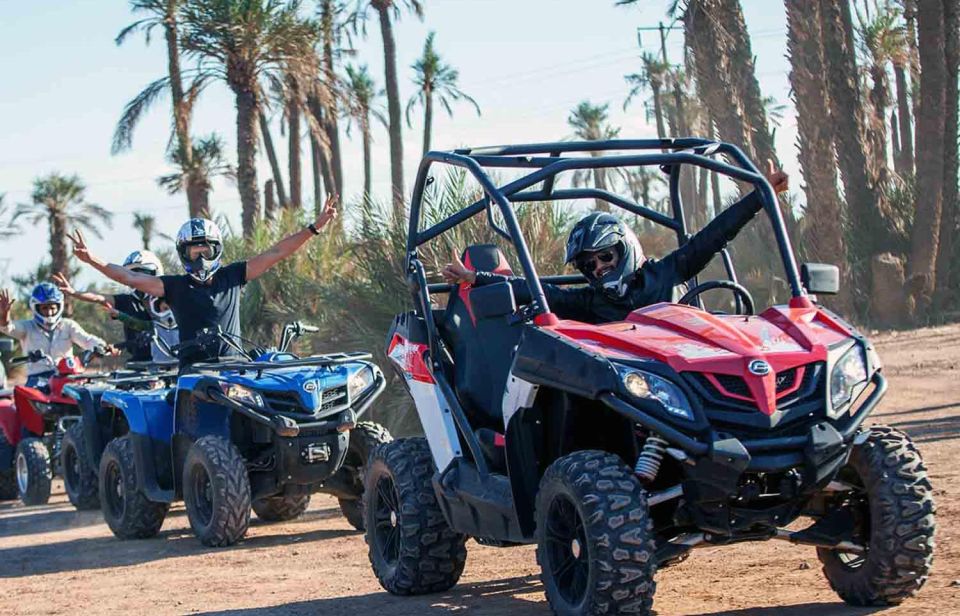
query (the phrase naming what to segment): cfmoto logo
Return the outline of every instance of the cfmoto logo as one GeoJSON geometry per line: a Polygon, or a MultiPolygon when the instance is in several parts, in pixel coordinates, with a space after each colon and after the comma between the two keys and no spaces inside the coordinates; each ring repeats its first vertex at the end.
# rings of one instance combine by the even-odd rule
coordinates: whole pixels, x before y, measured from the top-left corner
{"type": "Polygon", "coordinates": [[[771,367],[766,361],[762,360],[752,360],[748,365],[748,371],[752,374],[759,376],[765,376],[771,372],[771,367]]]}
{"type": "Polygon", "coordinates": [[[318,384],[316,380],[311,380],[304,383],[303,387],[304,391],[311,393],[315,392],[318,388],[318,384]]]}

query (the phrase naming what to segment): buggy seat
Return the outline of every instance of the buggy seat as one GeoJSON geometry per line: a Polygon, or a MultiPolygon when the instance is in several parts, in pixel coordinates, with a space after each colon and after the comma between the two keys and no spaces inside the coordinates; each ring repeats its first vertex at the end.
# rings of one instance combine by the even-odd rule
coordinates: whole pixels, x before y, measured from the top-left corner
{"type": "MultiPolygon", "coordinates": [[[[442,336],[454,359],[454,389],[475,429],[485,427],[502,432],[504,428],[502,414],[502,400],[513,357],[522,329],[519,324],[510,324],[505,317],[477,318],[473,311],[470,298],[472,285],[455,285],[451,292],[439,326],[442,336]]],[[[511,276],[512,272],[504,256],[495,244],[467,246],[461,258],[465,266],[472,271],[482,271],[511,276]]]]}

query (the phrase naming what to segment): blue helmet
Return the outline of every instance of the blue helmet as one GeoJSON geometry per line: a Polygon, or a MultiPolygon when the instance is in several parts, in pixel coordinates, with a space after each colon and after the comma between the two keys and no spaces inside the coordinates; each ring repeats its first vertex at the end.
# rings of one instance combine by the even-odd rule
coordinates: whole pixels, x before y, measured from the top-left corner
{"type": "Polygon", "coordinates": [[[34,316],[34,322],[43,329],[49,330],[55,327],[60,321],[63,315],[64,301],[63,293],[54,285],[48,282],[43,282],[34,287],[30,297],[29,304],[34,316]],[[40,311],[40,307],[45,305],[55,305],[56,309],[55,313],[49,316],[45,315],[40,311]]]}

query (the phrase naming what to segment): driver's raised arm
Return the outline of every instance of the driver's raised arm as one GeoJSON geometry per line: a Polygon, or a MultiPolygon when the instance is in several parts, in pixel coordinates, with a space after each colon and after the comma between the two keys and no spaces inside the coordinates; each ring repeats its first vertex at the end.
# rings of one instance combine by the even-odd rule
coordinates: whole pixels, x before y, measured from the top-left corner
{"type": "Polygon", "coordinates": [[[74,235],[68,235],[74,245],[73,251],[78,260],[88,264],[112,280],[128,287],[136,289],[153,296],[162,297],[164,292],[162,280],[158,277],[132,271],[119,265],[107,263],[91,253],[81,232],[77,230],[74,235]]]}

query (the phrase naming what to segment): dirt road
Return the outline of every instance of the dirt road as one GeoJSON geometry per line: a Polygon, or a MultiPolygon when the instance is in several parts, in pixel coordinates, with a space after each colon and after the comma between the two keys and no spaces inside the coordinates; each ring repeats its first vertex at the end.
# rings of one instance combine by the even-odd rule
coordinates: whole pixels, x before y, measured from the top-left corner
{"type": "MultiPolygon", "coordinates": [[[[247,540],[230,549],[203,549],[192,536],[182,507],[173,509],[158,539],[126,542],[115,540],[96,512],[77,513],[69,506],[58,482],[50,505],[27,509],[12,504],[0,504],[0,614],[129,613],[172,614],[277,614],[361,615],[442,614],[465,611],[472,614],[527,616],[548,614],[531,548],[496,549],[470,544],[466,570],[460,584],[447,594],[408,599],[396,598],[382,592],[370,570],[363,539],[341,519],[334,500],[316,496],[306,516],[293,523],[266,525],[253,521],[247,540]]],[[[887,614],[960,614],[960,325],[875,337],[892,386],[875,420],[906,430],[919,442],[936,488],[938,531],[934,573],[919,596],[887,614]]],[[[659,614],[817,616],[873,613],[844,607],[822,578],[814,549],[776,542],[697,550],[687,562],[659,573],[655,607],[659,614]]]]}

